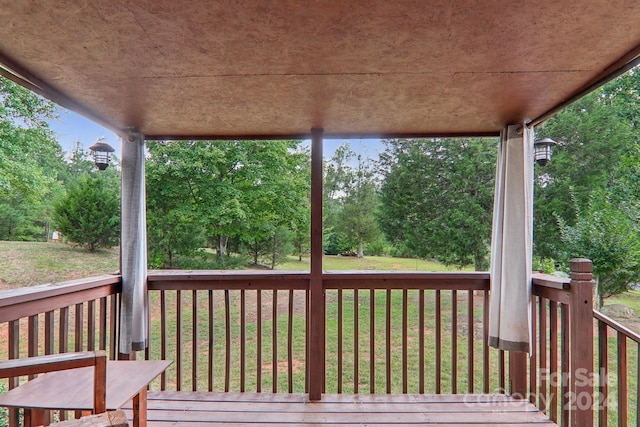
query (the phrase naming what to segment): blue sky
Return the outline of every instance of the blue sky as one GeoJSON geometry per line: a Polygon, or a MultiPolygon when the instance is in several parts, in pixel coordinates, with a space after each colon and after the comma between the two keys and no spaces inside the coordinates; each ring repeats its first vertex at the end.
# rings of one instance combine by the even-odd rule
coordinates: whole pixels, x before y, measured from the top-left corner
{"type": "Polygon", "coordinates": [[[116,155],[120,157],[120,142],[118,137],[111,131],[75,113],[65,109],[59,108],[58,111],[60,116],[58,120],[53,120],[49,122],[51,128],[55,133],[59,142],[66,153],[69,154],[77,141],[81,142],[85,150],[95,142],[99,137],[104,137],[106,142],[116,149],[116,155]]]}

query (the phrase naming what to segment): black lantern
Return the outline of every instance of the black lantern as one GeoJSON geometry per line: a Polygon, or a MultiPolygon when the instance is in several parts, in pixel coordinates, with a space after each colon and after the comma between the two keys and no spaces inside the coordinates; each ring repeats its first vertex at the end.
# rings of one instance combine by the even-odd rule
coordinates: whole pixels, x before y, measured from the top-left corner
{"type": "Polygon", "coordinates": [[[557,144],[555,141],[549,138],[543,138],[543,139],[535,141],[534,146],[534,157],[536,162],[541,166],[545,166],[549,161],[551,157],[552,153],[552,147],[557,144]]]}
{"type": "Polygon", "coordinates": [[[90,147],[89,148],[93,155],[95,163],[99,170],[105,170],[109,166],[110,160],[110,154],[116,150],[108,144],[99,140],[95,144],[90,147]]]}

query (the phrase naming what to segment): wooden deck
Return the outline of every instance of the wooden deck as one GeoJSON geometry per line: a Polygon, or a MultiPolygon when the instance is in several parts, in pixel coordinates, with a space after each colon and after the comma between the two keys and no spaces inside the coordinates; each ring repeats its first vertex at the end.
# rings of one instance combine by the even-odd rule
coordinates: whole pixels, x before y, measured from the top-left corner
{"type": "MultiPolygon", "coordinates": [[[[322,402],[310,402],[305,394],[231,393],[184,392],[149,392],[148,409],[149,427],[180,426],[194,427],[216,425],[234,426],[281,425],[325,426],[397,426],[422,425],[450,427],[471,425],[476,426],[557,426],[534,406],[524,401],[517,401],[504,395],[324,395],[322,402]]],[[[126,412],[131,421],[132,412],[129,407],[126,412]]]]}

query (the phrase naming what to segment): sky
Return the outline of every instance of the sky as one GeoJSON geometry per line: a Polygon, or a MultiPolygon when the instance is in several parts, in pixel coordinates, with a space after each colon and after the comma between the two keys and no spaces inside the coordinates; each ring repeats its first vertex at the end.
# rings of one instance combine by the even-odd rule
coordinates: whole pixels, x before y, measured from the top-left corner
{"type": "MultiPolygon", "coordinates": [[[[104,136],[106,142],[116,150],[115,155],[120,159],[121,144],[117,135],[109,129],[105,128],[78,114],[60,107],[59,110],[59,119],[49,121],[50,128],[56,133],[58,140],[66,154],[69,155],[74,147],[76,141],[80,141],[86,151],[99,138],[104,136]]],[[[324,152],[324,156],[327,160],[332,156],[334,152],[343,142],[348,141],[352,150],[358,153],[362,153],[365,157],[376,158],[382,149],[382,142],[378,139],[362,139],[340,140],[326,139],[323,144],[324,152]]]]}
{"type": "Polygon", "coordinates": [[[112,131],[101,126],[87,119],[80,115],[66,109],[60,108],[58,110],[60,116],[59,119],[49,121],[50,128],[54,131],[62,148],[67,154],[71,153],[76,141],[80,141],[86,151],[99,137],[105,137],[104,141],[113,147],[116,151],[116,156],[120,157],[121,145],[118,137],[112,131]]]}

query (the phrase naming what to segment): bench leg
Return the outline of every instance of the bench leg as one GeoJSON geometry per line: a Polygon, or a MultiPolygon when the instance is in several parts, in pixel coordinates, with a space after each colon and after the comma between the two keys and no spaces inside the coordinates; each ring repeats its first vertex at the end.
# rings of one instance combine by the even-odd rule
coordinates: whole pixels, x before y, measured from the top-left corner
{"type": "Polygon", "coordinates": [[[41,409],[30,409],[24,408],[24,427],[30,427],[43,426],[45,423],[45,411],[41,409]]]}
{"type": "Polygon", "coordinates": [[[145,386],[133,399],[133,427],[147,427],[147,389],[145,386]]]}

